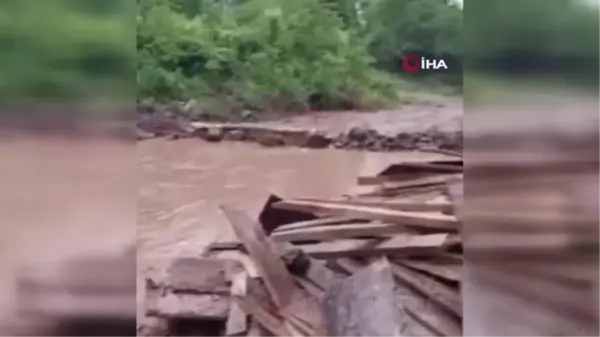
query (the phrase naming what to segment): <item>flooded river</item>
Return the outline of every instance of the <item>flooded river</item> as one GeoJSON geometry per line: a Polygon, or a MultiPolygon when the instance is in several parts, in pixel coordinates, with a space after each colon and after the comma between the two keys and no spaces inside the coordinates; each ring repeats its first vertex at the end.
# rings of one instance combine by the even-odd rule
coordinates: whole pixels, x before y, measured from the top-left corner
{"type": "Polygon", "coordinates": [[[346,193],[355,181],[364,161],[364,153],[338,150],[311,150],[295,148],[267,148],[241,143],[226,143],[212,144],[193,139],[170,141],[162,139],[155,139],[138,143],[139,194],[138,215],[138,252],[140,257],[190,255],[198,255],[207,244],[214,240],[227,240],[232,234],[229,225],[218,209],[219,204],[231,205],[247,211],[253,215],[257,213],[271,192],[283,197],[306,196],[328,197],[346,193]]]}

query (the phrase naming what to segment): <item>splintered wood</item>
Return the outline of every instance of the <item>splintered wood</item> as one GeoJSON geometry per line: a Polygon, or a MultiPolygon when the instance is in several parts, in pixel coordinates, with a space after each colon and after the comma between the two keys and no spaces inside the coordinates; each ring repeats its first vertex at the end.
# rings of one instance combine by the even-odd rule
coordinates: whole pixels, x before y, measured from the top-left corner
{"type": "Polygon", "coordinates": [[[232,208],[222,207],[240,242],[214,243],[208,254],[222,254],[225,249],[248,255],[265,291],[259,296],[247,290],[243,295],[233,294],[235,304],[250,317],[250,326],[256,325],[276,336],[363,337],[388,336],[461,337],[462,303],[460,293],[462,262],[462,245],[461,226],[454,214],[455,204],[448,197],[447,183],[461,179],[462,161],[460,157],[431,154],[416,154],[408,158],[396,158],[377,162],[377,158],[368,160],[366,169],[357,180],[358,185],[371,189],[358,195],[348,195],[331,199],[303,198],[283,200],[275,195],[261,213],[262,218],[277,219],[277,226],[263,224],[232,208]],[[300,221],[280,221],[284,218],[293,219],[292,212],[300,221]]]}
{"type": "MultiPolygon", "coordinates": [[[[171,298],[187,293],[199,302],[201,296],[212,296],[219,301],[211,307],[211,318],[226,321],[223,335],[323,336],[421,336],[430,335],[449,336],[462,335],[462,306],[460,288],[462,273],[462,250],[461,227],[454,214],[456,198],[448,196],[457,190],[448,191],[447,184],[461,178],[462,161],[460,157],[422,152],[406,158],[391,157],[382,162],[372,158],[356,183],[365,189],[358,195],[347,195],[332,199],[302,198],[284,200],[276,196],[271,197],[257,219],[228,206],[221,206],[239,241],[213,244],[203,259],[240,256],[237,272],[207,272],[192,279],[171,274],[167,292],[171,298]],[[212,295],[204,293],[207,284],[214,288],[212,295]],[[230,291],[223,291],[223,286],[230,287],[230,291]]],[[[189,269],[178,267],[179,273],[188,273],[189,269]]],[[[172,313],[154,309],[164,316],[172,313]]]]}

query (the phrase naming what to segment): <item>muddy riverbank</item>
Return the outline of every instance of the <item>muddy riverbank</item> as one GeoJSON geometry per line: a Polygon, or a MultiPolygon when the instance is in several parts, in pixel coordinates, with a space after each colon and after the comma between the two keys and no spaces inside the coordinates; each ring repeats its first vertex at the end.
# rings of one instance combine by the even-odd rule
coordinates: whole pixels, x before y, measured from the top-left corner
{"type": "Polygon", "coordinates": [[[311,148],[329,148],[363,150],[379,152],[425,149],[437,149],[458,151],[462,150],[462,99],[454,97],[435,97],[430,99],[400,106],[394,109],[369,112],[345,111],[334,111],[285,116],[272,120],[236,123],[207,121],[192,121],[172,109],[164,108],[138,109],[137,119],[138,139],[145,139],[163,136],[173,139],[184,138],[200,138],[209,142],[232,141],[254,142],[268,147],[283,146],[293,146],[311,148]]]}

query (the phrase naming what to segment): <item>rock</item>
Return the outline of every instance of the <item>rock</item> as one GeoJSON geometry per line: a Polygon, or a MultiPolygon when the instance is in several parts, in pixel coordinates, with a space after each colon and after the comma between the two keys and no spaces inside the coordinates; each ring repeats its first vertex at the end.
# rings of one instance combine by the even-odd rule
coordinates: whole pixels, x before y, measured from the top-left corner
{"type": "Polygon", "coordinates": [[[268,147],[284,146],[285,145],[284,141],[280,135],[274,134],[265,134],[257,137],[256,138],[257,143],[258,143],[263,146],[268,147]]]}
{"type": "Polygon", "coordinates": [[[320,131],[315,131],[308,134],[306,141],[304,145],[305,147],[310,148],[316,149],[319,148],[325,148],[329,146],[332,142],[332,139],[328,138],[326,134],[324,132],[320,131]]]}
{"type": "Polygon", "coordinates": [[[412,134],[408,133],[401,133],[397,134],[394,140],[394,148],[400,150],[410,149],[414,149],[416,145],[416,140],[414,136],[412,134]]]}
{"type": "Polygon", "coordinates": [[[171,113],[163,111],[155,111],[152,113],[141,112],[137,114],[137,127],[146,132],[151,133],[157,136],[165,136],[175,134],[186,134],[192,131],[189,121],[186,120],[181,117],[178,117],[171,113]]]}
{"type": "Polygon", "coordinates": [[[258,120],[258,119],[255,114],[251,111],[247,110],[243,110],[245,111],[242,111],[240,116],[243,122],[257,122],[258,120]]]}
{"type": "Polygon", "coordinates": [[[363,141],[372,130],[366,127],[361,126],[357,126],[351,128],[348,133],[348,138],[352,141],[363,141]]]}
{"type": "Polygon", "coordinates": [[[238,129],[234,129],[228,132],[227,131],[226,137],[228,140],[237,141],[242,141],[246,139],[246,133],[242,130],[238,129]]]}
{"type": "Polygon", "coordinates": [[[138,140],[142,140],[149,139],[154,137],[154,134],[150,133],[138,128],[136,128],[136,139],[138,140]]]}
{"type": "Polygon", "coordinates": [[[218,142],[222,140],[224,136],[224,132],[221,128],[215,127],[210,127],[207,131],[207,132],[205,136],[205,140],[209,141],[210,142],[218,142]]]}

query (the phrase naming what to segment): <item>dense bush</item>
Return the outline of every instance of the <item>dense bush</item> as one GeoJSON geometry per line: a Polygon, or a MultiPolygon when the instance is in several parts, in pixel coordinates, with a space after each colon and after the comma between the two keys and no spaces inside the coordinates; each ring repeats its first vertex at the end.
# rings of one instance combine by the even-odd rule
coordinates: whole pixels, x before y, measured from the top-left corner
{"type": "Polygon", "coordinates": [[[372,67],[373,60],[367,51],[367,42],[353,27],[346,27],[334,7],[326,5],[320,0],[286,1],[264,0],[251,0],[229,5],[206,1],[199,6],[177,7],[175,2],[162,1],[146,2],[138,17],[138,83],[139,97],[143,100],[184,100],[197,98],[204,104],[215,103],[210,108],[224,112],[249,108],[257,110],[278,110],[344,107],[349,108],[377,105],[395,97],[396,93],[390,77],[372,67]]]}

